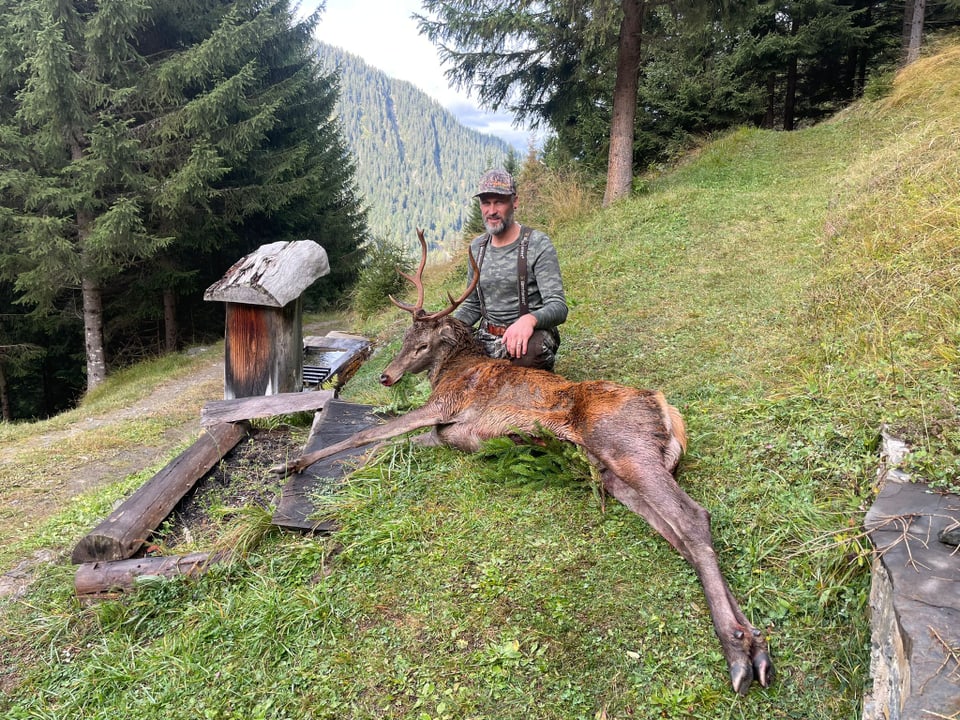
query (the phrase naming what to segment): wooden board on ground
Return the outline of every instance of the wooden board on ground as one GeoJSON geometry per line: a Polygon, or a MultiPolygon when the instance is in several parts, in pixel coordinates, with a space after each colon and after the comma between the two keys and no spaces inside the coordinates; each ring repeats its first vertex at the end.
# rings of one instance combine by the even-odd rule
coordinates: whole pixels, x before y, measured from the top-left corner
{"type": "Polygon", "coordinates": [[[78,596],[101,596],[133,590],[140,578],[153,577],[161,577],[170,578],[184,575],[194,577],[204,573],[210,566],[230,558],[230,554],[227,550],[214,553],[200,552],[184,555],[151,557],[103,562],[84,563],[78,567],[75,577],[75,589],[78,596]]]}
{"type": "Polygon", "coordinates": [[[247,434],[249,427],[248,423],[224,423],[205,428],[193,445],[175,458],[135,492],[76,545],[71,561],[75,564],[126,559],[134,555],[193,486],[247,434]]]}
{"type": "MultiPolygon", "coordinates": [[[[332,522],[313,519],[316,509],[313,499],[319,493],[332,491],[342,478],[370,448],[366,447],[343,451],[320,461],[289,478],[281,493],[281,498],[271,522],[283,528],[314,532],[330,532],[334,527],[332,522]]],[[[340,441],[361,430],[380,423],[384,419],[374,414],[372,406],[346,402],[341,400],[331,400],[320,413],[303,452],[310,452],[340,441]]]]}
{"type": "Polygon", "coordinates": [[[263,396],[239,398],[206,402],[201,411],[201,426],[209,426],[220,423],[290,414],[307,411],[315,411],[323,408],[334,396],[334,392],[329,389],[309,392],[284,393],[263,396]]]}
{"type": "Polygon", "coordinates": [[[369,340],[361,336],[331,330],[326,336],[304,336],[303,383],[305,388],[316,387],[336,376],[336,388],[340,388],[353,376],[366,359],[370,356],[372,348],[369,340]]]}

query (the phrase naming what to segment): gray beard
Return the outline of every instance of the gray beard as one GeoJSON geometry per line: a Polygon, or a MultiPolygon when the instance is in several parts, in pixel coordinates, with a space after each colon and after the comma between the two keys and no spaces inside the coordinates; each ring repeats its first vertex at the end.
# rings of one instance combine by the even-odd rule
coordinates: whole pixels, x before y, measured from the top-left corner
{"type": "Polygon", "coordinates": [[[495,224],[486,222],[484,224],[485,230],[491,235],[499,235],[506,231],[513,223],[512,217],[508,217],[495,224]]]}

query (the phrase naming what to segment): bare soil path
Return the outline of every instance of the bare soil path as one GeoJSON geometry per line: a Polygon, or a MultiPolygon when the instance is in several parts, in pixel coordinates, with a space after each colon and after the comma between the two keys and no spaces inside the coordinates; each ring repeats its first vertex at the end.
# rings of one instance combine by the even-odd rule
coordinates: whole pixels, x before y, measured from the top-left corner
{"type": "MultiPolygon", "coordinates": [[[[125,408],[101,414],[73,413],[76,417],[65,424],[0,448],[0,548],[17,538],[37,532],[49,518],[67,507],[78,496],[165,461],[177,447],[189,443],[200,432],[200,411],[206,401],[223,398],[223,359],[217,350],[207,349],[187,372],[161,382],[125,408]]],[[[9,568],[0,568],[0,598],[19,593],[36,563],[56,561],[66,550],[65,546],[40,550],[9,568]]]]}

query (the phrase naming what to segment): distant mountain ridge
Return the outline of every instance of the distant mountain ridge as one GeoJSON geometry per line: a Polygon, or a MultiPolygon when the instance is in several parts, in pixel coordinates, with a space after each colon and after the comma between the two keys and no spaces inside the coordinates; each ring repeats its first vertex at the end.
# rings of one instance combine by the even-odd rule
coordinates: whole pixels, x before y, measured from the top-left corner
{"type": "Polygon", "coordinates": [[[431,248],[452,252],[461,238],[462,228],[469,215],[475,184],[484,170],[503,163],[510,151],[510,145],[501,139],[467,128],[437,102],[410,83],[392,78],[342,49],[321,42],[318,52],[325,69],[337,71],[340,77],[340,96],[338,111],[345,138],[355,158],[357,185],[369,208],[369,225],[374,236],[415,245],[417,227],[424,229],[431,248]]]}

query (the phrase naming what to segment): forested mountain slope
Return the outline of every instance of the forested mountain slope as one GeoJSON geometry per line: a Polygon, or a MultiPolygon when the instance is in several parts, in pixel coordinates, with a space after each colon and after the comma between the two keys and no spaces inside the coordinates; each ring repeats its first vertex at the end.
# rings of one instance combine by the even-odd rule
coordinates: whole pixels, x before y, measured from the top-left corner
{"type": "Polygon", "coordinates": [[[507,143],[492,136],[481,134],[464,126],[450,113],[411,83],[394,79],[367,64],[361,58],[329,45],[321,44],[319,51],[326,67],[338,69],[341,80],[341,93],[338,108],[344,135],[356,159],[358,185],[369,207],[369,225],[373,236],[414,243],[416,228],[423,228],[432,247],[452,248],[468,215],[473,188],[479,175],[491,165],[502,164],[510,149],[507,143]]]}

